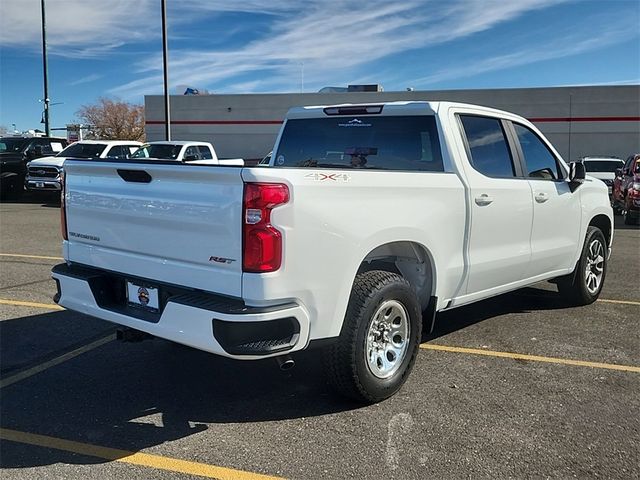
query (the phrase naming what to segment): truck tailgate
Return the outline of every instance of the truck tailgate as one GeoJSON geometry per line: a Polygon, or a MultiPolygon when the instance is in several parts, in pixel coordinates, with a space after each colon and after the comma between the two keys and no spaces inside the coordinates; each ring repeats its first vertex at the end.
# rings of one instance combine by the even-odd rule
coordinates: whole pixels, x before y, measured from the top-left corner
{"type": "Polygon", "coordinates": [[[226,295],[240,297],[242,276],[242,231],[241,226],[243,186],[240,168],[145,162],[66,161],[64,166],[66,177],[66,208],[68,239],[65,255],[69,261],[105,269],[148,280],[195,288],[226,295]]]}

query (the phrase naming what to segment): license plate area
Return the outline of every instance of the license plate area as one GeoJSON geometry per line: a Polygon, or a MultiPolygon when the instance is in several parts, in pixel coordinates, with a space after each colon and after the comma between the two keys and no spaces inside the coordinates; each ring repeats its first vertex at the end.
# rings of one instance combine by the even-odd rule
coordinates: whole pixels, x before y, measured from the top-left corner
{"type": "Polygon", "coordinates": [[[159,291],[157,287],[142,284],[130,281],[126,281],[127,304],[130,306],[153,312],[159,312],[159,291]]]}
{"type": "Polygon", "coordinates": [[[39,180],[39,182],[35,182],[36,188],[44,188],[44,182],[40,182],[39,180]]]}

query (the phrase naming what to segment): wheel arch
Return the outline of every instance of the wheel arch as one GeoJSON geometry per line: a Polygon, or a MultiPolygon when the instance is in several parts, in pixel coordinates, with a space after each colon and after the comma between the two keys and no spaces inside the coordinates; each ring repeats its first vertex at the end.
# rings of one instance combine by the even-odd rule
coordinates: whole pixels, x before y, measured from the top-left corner
{"type": "Polygon", "coordinates": [[[593,226],[599,228],[603,233],[607,242],[608,246],[610,247],[612,243],[612,239],[613,227],[611,220],[607,215],[603,214],[598,214],[593,217],[590,221],[588,226],[593,226]]]}
{"type": "Polygon", "coordinates": [[[413,241],[394,241],[377,246],[364,257],[359,266],[358,273],[370,270],[383,270],[398,274],[407,280],[415,291],[424,312],[429,307],[432,298],[435,294],[437,277],[436,266],[432,255],[428,248],[421,244],[413,241]]]}

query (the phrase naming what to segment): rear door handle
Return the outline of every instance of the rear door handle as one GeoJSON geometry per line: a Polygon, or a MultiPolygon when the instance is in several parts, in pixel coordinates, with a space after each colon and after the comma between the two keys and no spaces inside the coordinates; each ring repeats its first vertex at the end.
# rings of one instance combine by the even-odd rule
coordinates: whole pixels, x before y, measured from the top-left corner
{"type": "Polygon", "coordinates": [[[535,197],[536,202],[541,203],[542,203],[546,202],[549,198],[548,194],[544,192],[540,192],[536,194],[535,197]]]}
{"type": "Polygon", "coordinates": [[[492,197],[487,194],[482,193],[484,194],[482,194],[476,197],[475,198],[475,203],[479,206],[485,206],[490,204],[494,201],[492,197]]]}

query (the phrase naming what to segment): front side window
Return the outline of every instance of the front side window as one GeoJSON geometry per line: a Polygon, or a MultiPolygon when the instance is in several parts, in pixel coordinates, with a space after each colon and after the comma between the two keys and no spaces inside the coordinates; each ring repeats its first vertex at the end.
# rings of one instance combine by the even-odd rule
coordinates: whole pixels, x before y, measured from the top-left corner
{"type": "Polygon", "coordinates": [[[196,146],[191,146],[189,147],[187,147],[187,148],[184,155],[184,159],[200,159],[199,153],[196,146]]]}
{"type": "Polygon", "coordinates": [[[122,147],[118,145],[119,146],[113,146],[107,153],[107,157],[118,158],[127,158],[123,156],[122,147]]]}
{"type": "Polygon", "coordinates": [[[507,178],[516,176],[513,162],[501,121],[495,118],[466,115],[460,116],[471,155],[471,162],[475,170],[489,177],[507,178]]]}
{"type": "Polygon", "coordinates": [[[365,115],[358,117],[332,117],[326,118],[292,119],[287,121],[275,156],[274,167],[365,169],[375,169],[405,171],[443,171],[443,165],[435,119],[433,116],[381,116],[375,117],[365,115]]]}
{"type": "Polygon", "coordinates": [[[159,159],[176,160],[183,145],[163,144],[144,144],[129,158],[150,158],[159,159]]]}
{"type": "Polygon", "coordinates": [[[531,129],[515,123],[513,125],[521,147],[526,167],[526,173],[528,177],[537,179],[554,180],[560,179],[563,177],[557,161],[555,157],[539,137],[531,129]]]}

